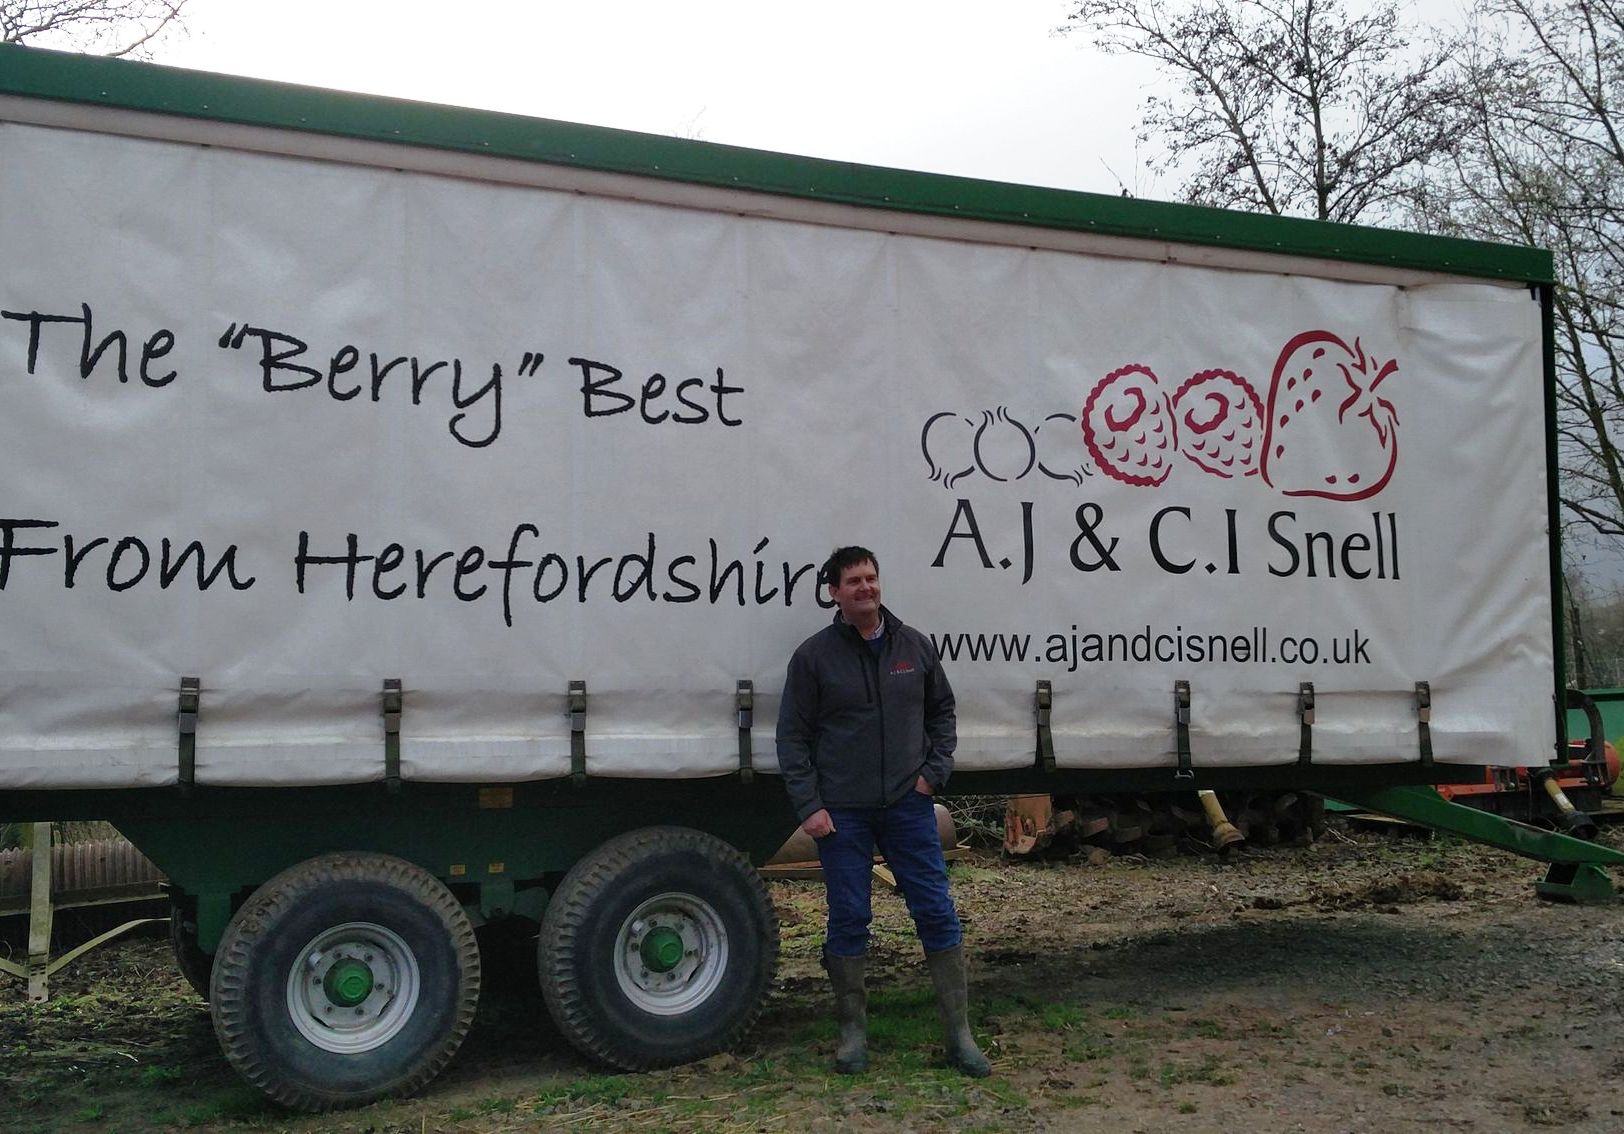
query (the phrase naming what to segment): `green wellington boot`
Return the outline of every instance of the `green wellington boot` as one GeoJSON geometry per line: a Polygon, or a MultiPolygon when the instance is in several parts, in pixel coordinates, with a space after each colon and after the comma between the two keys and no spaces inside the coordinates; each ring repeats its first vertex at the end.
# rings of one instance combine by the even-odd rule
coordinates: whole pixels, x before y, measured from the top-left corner
{"type": "Polygon", "coordinates": [[[837,1073],[856,1074],[868,1070],[866,1018],[865,956],[846,957],[824,954],[824,964],[830,976],[834,991],[835,1013],[839,1031],[834,1066],[837,1073]]]}
{"type": "Polygon", "coordinates": [[[950,949],[925,955],[935,992],[938,1010],[943,1025],[945,1046],[949,1063],[971,1077],[985,1077],[991,1074],[991,1065],[976,1044],[968,1023],[968,1003],[966,974],[962,945],[950,949]]]}

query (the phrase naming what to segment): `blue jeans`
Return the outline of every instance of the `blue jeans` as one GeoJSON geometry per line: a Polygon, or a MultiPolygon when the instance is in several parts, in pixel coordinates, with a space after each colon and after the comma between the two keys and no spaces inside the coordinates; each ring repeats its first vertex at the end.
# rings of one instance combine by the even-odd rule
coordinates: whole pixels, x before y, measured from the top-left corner
{"type": "Polygon", "coordinates": [[[836,956],[858,956],[866,953],[871,919],[871,875],[873,851],[877,845],[900,886],[924,951],[933,954],[961,944],[961,926],[949,892],[944,856],[936,824],[933,798],[912,790],[904,799],[886,808],[828,808],[836,831],[816,841],[826,887],[828,914],[825,950],[836,956]]]}

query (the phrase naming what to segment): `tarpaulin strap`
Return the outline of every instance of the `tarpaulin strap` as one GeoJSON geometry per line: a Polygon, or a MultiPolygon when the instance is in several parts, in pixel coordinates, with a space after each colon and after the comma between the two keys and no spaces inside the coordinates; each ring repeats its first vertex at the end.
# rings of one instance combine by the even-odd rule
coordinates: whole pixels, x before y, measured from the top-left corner
{"type": "Polygon", "coordinates": [[[1298,709],[1300,727],[1299,763],[1306,766],[1311,764],[1312,744],[1312,728],[1315,718],[1315,688],[1313,682],[1302,682],[1299,687],[1298,709]]]}
{"type": "Polygon", "coordinates": [[[189,790],[195,783],[195,750],[201,686],[199,677],[184,677],[180,678],[178,710],[178,781],[183,790],[189,790]]]}
{"type": "Polygon", "coordinates": [[[385,785],[392,792],[399,791],[401,786],[400,769],[400,731],[403,702],[403,689],[401,679],[384,679],[382,686],[382,712],[384,728],[385,785]]]}
{"type": "Polygon", "coordinates": [[[1193,779],[1190,743],[1191,698],[1191,686],[1187,680],[1177,680],[1174,687],[1174,702],[1175,714],[1174,719],[1178,765],[1175,778],[1181,780],[1193,779]]]}
{"type": "Polygon", "coordinates": [[[748,784],[753,778],[751,739],[751,732],[753,725],[753,680],[739,680],[736,689],[736,704],[738,735],[740,780],[748,784]]]}
{"type": "Polygon", "coordinates": [[[584,784],[587,778],[585,732],[587,705],[586,681],[582,680],[571,680],[568,687],[567,713],[571,736],[571,758],[573,783],[584,784]]]}
{"type": "Polygon", "coordinates": [[[1432,702],[1429,683],[1425,681],[1416,682],[1415,688],[1419,738],[1420,764],[1426,768],[1433,765],[1433,748],[1430,727],[1432,702]]]}
{"type": "Polygon", "coordinates": [[[1052,683],[1048,680],[1037,680],[1034,698],[1037,764],[1044,771],[1054,771],[1056,766],[1051,724],[1052,716],[1052,683]]]}

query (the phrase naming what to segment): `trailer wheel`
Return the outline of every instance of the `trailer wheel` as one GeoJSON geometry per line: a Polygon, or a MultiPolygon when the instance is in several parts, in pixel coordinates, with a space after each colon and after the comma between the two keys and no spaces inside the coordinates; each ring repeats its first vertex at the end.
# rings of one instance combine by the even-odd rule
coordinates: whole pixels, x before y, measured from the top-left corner
{"type": "Polygon", "coordinates": [[[178,969],[186,981],[205,1001],[209,1001],[211,976],[214,958],[198,946],[195,928],[188,928],[186,921],[186,912],[179,903],[172,901],[170,909],[169,938],[178,969]]]}
{"type": "Polygon", "coordinates": [[[472,1022],[479,994],[480,963],[471,923],[453,895],[434,876],[403,860],[378,854],[336,854],[317,857],[286,870],[260,887],[230,922],[216,955],[210,996],[216,1032],[227,1057],[242,1076],[280,1103],[309,1111],[363,1104],[386,1096],[410,1093],[437,1075],[456,1051],[472,1022]]]}
{"type": "Polygon", "coordinates": [[[715,837],[688,828],[655,827],[631,832],[609,841],[574,866],[548,905],[538,946],[538,968],[546,1004],[561,1031],[583,1054],[628,1071],[667,1066],[702,1058],[736,1044],[758,1016],[776,966],[779,929],[764,887],[745,856],[715,837]]]}

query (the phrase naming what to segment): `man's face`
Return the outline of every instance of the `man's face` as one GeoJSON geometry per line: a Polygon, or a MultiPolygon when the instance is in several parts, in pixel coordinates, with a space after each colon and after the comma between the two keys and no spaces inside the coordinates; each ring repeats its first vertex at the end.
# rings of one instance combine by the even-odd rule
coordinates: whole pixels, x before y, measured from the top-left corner
{"type": "Polygon", "coordinates": [[[830,588],[831,596],[848,624],[868,623],[878,616],[881,593],[879,578],[875,564],[867,560],[844,569],[837,584],[830,588]]]}

